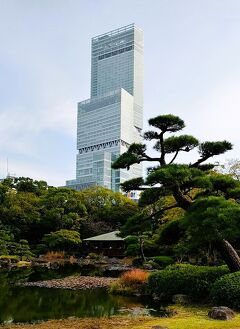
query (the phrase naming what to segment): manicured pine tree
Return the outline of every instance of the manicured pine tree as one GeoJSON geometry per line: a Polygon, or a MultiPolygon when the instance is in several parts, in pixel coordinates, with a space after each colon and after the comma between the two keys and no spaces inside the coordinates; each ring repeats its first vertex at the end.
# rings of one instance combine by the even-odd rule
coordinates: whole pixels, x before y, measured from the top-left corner
{"type": "Polygon", "coordinates": [[[170,114],[158,116],[149,120],[149,124],[154,129],[144,133],[144,139],[155,142],[154,149],[158,152],[158,156],[149,156],[146,144],[135,143],[131,144],[127,151],[118,158],[112,165],[113,169],[125,168],[129,169],[133,164],[138,164],[142,162],[153,162],[158,164],[148,170],[148,174],[145,180],[141,177],[127,181],[122,184],[122,189],[127,192],[133,190],[143,190],[140,200],[141,206],[147,206],[155,204],[167,196],[173,196],[174,202],[168,206],[153,207],[154,211],[150,215],[153,219],[160,215],[167,210],[179,207],[185,210],[185,215],[182,222],[186,229],[189,236],[189,240],[210,242],[220,254],[232,272],[240,270],[240,259],[236,251],[229,241],[234,241],[240,237],[240,206],[238,202],[240,198],[240,183],[227,175],[212,174],[213,164],[205,164],[206,160],[232,149],[232,144],[227,141],[205,142],[201,143],[194,137],[190,135],[167,136],[165,135],[181,131],[185,126],[184,120],[176,116],[170,114]],[[197,147],[200,157],[194,162],[187,164],[176,164],[177,156],[182,152],[189,152],[197,147]]]}

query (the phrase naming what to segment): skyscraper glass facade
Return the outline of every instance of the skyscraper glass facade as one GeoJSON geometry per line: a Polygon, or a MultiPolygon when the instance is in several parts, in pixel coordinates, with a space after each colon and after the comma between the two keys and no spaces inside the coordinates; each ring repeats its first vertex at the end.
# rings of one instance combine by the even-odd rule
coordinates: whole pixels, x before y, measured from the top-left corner
{"type": "Polygon", "coordinates": [[[99,185],[104,186],[115,191],[119,191],[120,184],[126,180],[137,177],[142,176],[142,165],[134,165],[129,171],[125,170],[111,170],[111,163],[121,154],[126,151],[129,145],[134,142],[139,143],[141,140],[140,134],[142,129],[143,111],[143,32],[132,24],[93,38],[92,43],[91,82],[91,98],[82,102],[78,103],[77,140],[77,147],[78,151],[76,165],[76,180],[67,181],[67,186],[81,189],[93,185],[99,185]]]}

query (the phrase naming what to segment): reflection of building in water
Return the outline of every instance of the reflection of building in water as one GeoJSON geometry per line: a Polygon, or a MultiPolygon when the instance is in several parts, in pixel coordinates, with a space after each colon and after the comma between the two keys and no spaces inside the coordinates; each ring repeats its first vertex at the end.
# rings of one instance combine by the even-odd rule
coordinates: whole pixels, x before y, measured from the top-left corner
{"type": "Polygon", "coordinates": [[[76,179],[65,182],[67,186],[77,189],[82,189],[94,185],[100,185],[118,192],[120,184],[126,180],[142,176],[142,164],[133,165],[129,171],[125,169],[115,170],[111,170],[111,163],[121,154],[125,152],[130,144],[141,142],[140,134],[142,129],[143,113],[143,32],[132,24],[96,37],[92,38],[91,81],[91,98],[82,102],[78,103],[77,140],[77,147],[78,151],[76,165],[76,179]]]}

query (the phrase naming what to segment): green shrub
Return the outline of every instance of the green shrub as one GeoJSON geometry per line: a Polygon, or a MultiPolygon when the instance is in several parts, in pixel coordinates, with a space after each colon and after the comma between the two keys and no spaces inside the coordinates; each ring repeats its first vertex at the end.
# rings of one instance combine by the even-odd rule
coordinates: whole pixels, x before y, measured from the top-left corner
{"type": "Polygon", "coordinates": [[[132,266],[137,267],[141,267],[143,265],[143,261],[141,257],[137,257],[133,259],[132,262],[132,266]]]}
{"type": "Polygon", "coordinates": [[[31,266],[31,262],[25,261],[22,260],[22,261],[17,262],[16,266],[17,264],[17,267],[30,267],[31,266]]]}
{"type": "MultiPolygon", "coordinates": [[[[126,256],[139,256],[140,254],[140,248],[139,237],[135,236],[130,236],[125,239],[127,245],[125,253],[126,256]]],[[[159,246],[153,240],[144,238],[144,246],[143,248],[144,254],[146,257],[150,257],[155,255],[159,253],[159,246]]]]}
{"type": "Polygon", "coordinates": [[[117,295],[128,296],[132,296],[137,292],[131,287],[127,286],[123,286],[118,282],[117,282],[113,284],[108,288],[109,293],[117,295]]]}
{"type": "Polygon", "coordinates": [[[154,257],[150,257],[149,259],[153,261],[153,262],[158,264],[159,266],[164,267],[165,267],[174,263],[174,259],[172,257],[168,256],[156,256],[154,257]]]}
{"type": "Polygon", "coordinates": [[[126,249],[125,254],[127,256],[135,256],[139,254],[139,245],[137,244],[129,244],[126,249]]]}
{"type": "Polygon", "coordinates": [[[240,272],[237,272],[225,275],[217,280],[214,284],[211,290],[211,298],[212,302],[216,305],[225,305],[236,309],[240,309],[240,272]]]}
{"type": "Polygon", "coordinates": [[[152,260],[150,259],[143,263],[143,267],[146,269],[150,269],[161,270],[162,268],[161,266],[152,260]]]}
{"type": "Polygon", "coordinates": [[[134,244],[138,244],[139,239],[138,236],[135,236],[131,235],[127,237],[126,237],[125,241],[128,245],[131,244],[129,245],[134,244]]]}
{"type": "Polygon", "coordinates": [[[150,275],[148,282],[148,286],[150,293],[156,294],[163,300],[171,300],[172,296],[176,294],[186,294],[190,296],[193,300],[197,300],[202,301],[209,296],[210,290],[213,283],[219,278],[225,274],[230,273],[226,266],[216,267],[203,266],[183,265],[170,265],[165,269],[157,272],[150,275]]]}
{"type": "Polygon", "coordinates": [[[16,255],[1,255],[0,258],[0,260],[6,261],[10,261],[14,263],[17,263],[20,259],[20,257],[16,255]]]}
{"type": "Polygon", "coordinates": [[[150,240],[145,240],[144,245],[144,255],[147,257],[151,257],[155,255],[158,255],[159,253],[159,248],[158,244],[156,244],[154,240],[148,239],[150,240]]]}
{"type": "Polygon", "coordinates": [[[89,258],[98,260],[99,259],[99,255],[95,253],[92,252],[88,254],[88,256],[89,258]]]}
{"type": "Polygon", "coordinates": [[[47,245],[49,250],[58,251],[66,250],[65,251],[77,250],[81,242],[80,236],[79,232],[78,232],[74,230],[60,229],[60,230],[43,235],[42,242],[47,245]]]}

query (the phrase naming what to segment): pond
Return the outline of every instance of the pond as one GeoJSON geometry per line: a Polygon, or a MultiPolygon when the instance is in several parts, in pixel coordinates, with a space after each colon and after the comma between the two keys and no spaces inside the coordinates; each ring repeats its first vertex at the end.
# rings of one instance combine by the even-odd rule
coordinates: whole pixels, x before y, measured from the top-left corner
{"type": "Polygon", "coordinates": [[[79,274],[79,269],[73,266],[71,267],[61,267],[57,270],[52,270],[40,268],[35,269],[13,269],[10,271],[5,270],[0,272],[0,323],[21,322],[32,322],[50,319],[59,319],[71,317],[98,317],[109,316],[121,313],[123,309],[129,308],[134,309],[139,308],[148,309],[154,313],[153,306],[146,300],[140,300],[136,298],[125,297],[108,294],[104,288],[82,290],[52,289],[33,287],[24,287],[14,286],[14,282],[25,281],[29,281],[63,277],[67,275],[79,274]]]}

